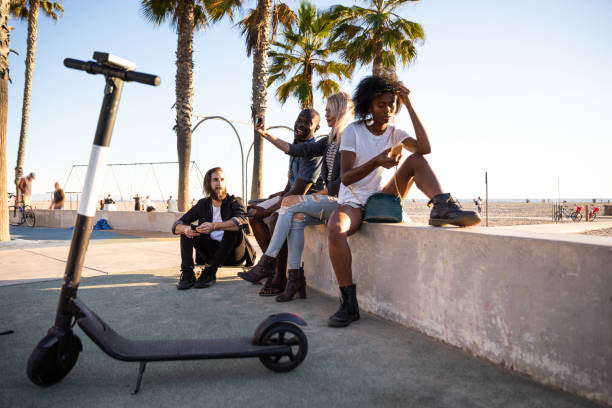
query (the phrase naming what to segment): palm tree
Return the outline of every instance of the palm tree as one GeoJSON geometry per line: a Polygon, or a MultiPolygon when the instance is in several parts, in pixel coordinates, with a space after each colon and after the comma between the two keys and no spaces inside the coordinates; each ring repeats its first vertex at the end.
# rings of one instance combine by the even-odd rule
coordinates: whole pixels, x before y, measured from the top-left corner
{"type": "Polygon", "coordinates": [[[6,144],[7,122],[8,100],[9,65],[8,56],[10,49],[10,27],[8,23],[9,15],[9,0],[0,0],[0,241],[6,241],[10,240],[7,198],[7,187],[6,178],[7,174],[6,163],[6,144]]]}
{"type": "MultiPolygon", "coordinates": [[[[255,9],[250,9],[245,18],[238,23],[242,33],[245,37],[247,56],[253,55],[252,96],[251,113],[253,121],[257,117],[265,118],[267,94],[268,68],[268,54],[270,41],[274,40],[279,25],[287,26],[294,23],[297,18],[291,9],[284,3],[272,0],[258,0],[255,9]]],[[[254,131],[253,155],[254,153],[252,182],[251,189],[251,198],[261,198],[262,187],[262,167],[263,151],[261,139],[258,133],[254,131]]],[[[233,22],[233,11],[242,8],[244,0],[218,0],[212,7],[215,20],[222,15],[227,15],[233,22]]]]}
{"type": "Polygon", "coordinates": [[[385,68],[395,71],[396,65],[396,57],[400,58],[404,67],[416,57],[415,42],[424,42],[424,31],[420,24],[406,20],[397,13],[397,9],[409,2],[414,2],[419,0],[370,0],[369,8],[356,6],[348,7],[341,5],[332,6],[327,14],[336,24],[331,40],[338,40],[344,43],[343,57],[348,63],[366,65],[373,63],[372,71],[374,75],[379,75],[384,73],[385,68]]]}
{"type": "MultiPolygon", "coordinates": [[[[277,3],[273,4],[271,0],[259,0],[256,7],[239,24],[245,37],[247,56],[253,55],[252,92],[252,99],[251,112],[253,121],[257,117],[265,118],[267,95],[268,69],[268,54],[270,42],[275,36],[279,25],[288,26],[296,22],[296,17],[292,10],[284,3],[277,3]]],[[[263,187],[262,182],[262,171],[263,149],[261,137],[258,133],[254,131],[254,141],[253,152],[254,156],[251,194],[251,198],[257,198],[261,197],[263,187]]]]}
{"type": "Polygon", "coordinates": [[[39,9],[42,9],[43,14],[57,21],[64,11],[60,1],[38,0],[12,0],[10,7],[11,14],[18,19],[27,20],[28,24],[27,45],[25,76],[24,89],[20,135],[15,172],[15,185],[17,186],[22,176],[23,169],[22,169],[25,153],[25,149],[29,118],[30,102],[32,90],[32,83],[34,70],[37,39],[39,9]]]}
{"type": "Polygon", "coordinates": [[[193,36],[194,30],[206,27],[209,21],[209,11],[207,7],[208,2],[201,0],[141,0],[141,8],[146,19],[158,26],[170,19],[178,34],[175,86],[176,102],[175,106],[177,115],[176,119],[177,149],[179,165],[178,194],[177,204],[180,211],[187,211],[189,202],[189,169],[191,149],[191,121],[193,94],[193,36]]]}
{"type": "Polygon", "coordinates": [[[340,49],[341,43],[328,40],[333,27],[333,21],[329,20],[310,3],[303,0],[298,11],[298,22],[297,27],[288,27],[283,31],[281,41],[273,43],[274,49],[269,54],[272,59],[268,86],[276,82],[283,82],[277,89],[276,94],[280,102],[284,104],[289,96],[295,96],[303,109],[314,107],[313,86],[314,76],[318,74],[320,78],[315,87],[326,97],[338,91],[341,87],[330,77],[334,76],[339,80],[350,77],[353,67],[349,64],[336,61],[330,59],[331,55],[340,49]]]}

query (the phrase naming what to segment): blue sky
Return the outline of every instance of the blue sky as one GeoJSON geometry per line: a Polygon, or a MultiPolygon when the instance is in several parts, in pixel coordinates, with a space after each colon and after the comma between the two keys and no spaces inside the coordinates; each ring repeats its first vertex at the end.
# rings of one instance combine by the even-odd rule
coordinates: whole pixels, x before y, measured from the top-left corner
{"type": "MultiPolygon", "coordinates": [[[[607,0],[553,1],[423,0],[400,10],[404,17],[423,24],[427,38],[413,64],[397,71],[400,77],[411,90],[412,101],[429,134],[433,151],[428,157],[445,190],[461,198],[485,197],[484,172],[489,173],[489,196],[493,198],[556,198],[558,177],[562,197],[611,198],[610,163],[612,130],[612,2],[607,0]]],[[[63,67],[64,57],[90,59],[94,51],[108,51],[137,63],[137,70],[159,74],[163,82],[158,88],[130,83],[125,86],[111,146],[110,163],[176,161],[176,138],[173,131],[176,34],[168,24],[156,28],[143,18],[138,1],[112,0],[65,0],[65,15],[57,24],[41,16],[24,171],[36,171],[35,195],[51,191],[55,180],[63,185],[72,165],[87,162],[102,98],[103,79],[63,67]]],[[[195,82],[194,113],[224,116],[237,121],[249,122],[252,65],[239,32],[230,22],[222,22],[195,34],[194,46],[195,82]]],[[[216,165],[225,167],[232,191],[240,195],[240,153],[235,136],[227,125],[209,120],[193,134],[192,158],[203,172],[216,165]]],[[[12,20],[11,46],[19,55],[11,54],[7,154],[8,182],[12,183],[21,121],[27,24],[12,20]]],[[[176,195],[177,174],[173,166],[119,168],[107,173],[103,192],[127,197],[136,192],[160,197],[157,178],[164,195],[176,195]]],[[[287,157],[267,143],[264,150],[264,194],[281,190],[286,181],[287,157]]],[[[268,125],[292,125],[300,109],[296,100],[289,100],[283,107],[275,100],[275,86],[268,90],[268,125]]],[[[356,72],[352,81],[344,81],[341,86],[351,94],[357,82],[371,71],[369,66],[356,72]]],[[[85,170],[74,170],[66,190],[79,191],[85,170]]],[[[250,126],[236,123],[246,151],[252,140],[250,126]]],[[[414,133],[405,109],[397,117],[397,125],[414,133]]],[[[324,113],[324,100],[318,94],[314,107],[324,113]]],[[[192,195],[199,194],[198,178],[193,174],[192,195]]],[[[327,8],[337,1],[314,2],[320,8],[327,8]]],[[[415,189],[407,198],[426,198],[415,189]]],[[[289,140],[291,133],[281,130],[276,134],[289,140]]],[[[288,2],[296,9],[297,1],[288,2]]],[[[328,131],[323,124],[320,133],[328,131]]]]}

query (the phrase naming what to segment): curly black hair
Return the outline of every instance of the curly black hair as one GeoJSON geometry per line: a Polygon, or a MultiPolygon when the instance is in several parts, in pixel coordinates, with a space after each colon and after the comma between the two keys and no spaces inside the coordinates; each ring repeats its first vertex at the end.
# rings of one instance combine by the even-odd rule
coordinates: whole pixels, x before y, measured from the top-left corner
{"type": "Polygon", "coordinates": [[[353,95],[353,100],[355,104],[355,115],[358,120],[367,120],[370,114],[370,107],[374,99],[377,95],[389,93],[395,94],[400,88],[400,82],[389,76],[368,76],[360,81],[353,95]]]}

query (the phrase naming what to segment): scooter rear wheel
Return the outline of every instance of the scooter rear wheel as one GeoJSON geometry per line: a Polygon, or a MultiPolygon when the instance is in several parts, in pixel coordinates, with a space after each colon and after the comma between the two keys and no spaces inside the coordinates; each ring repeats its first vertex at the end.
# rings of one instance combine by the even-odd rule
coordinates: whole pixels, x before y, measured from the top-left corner
{"type": "Polygon", "coordinates": [[[291,371],[302,363],[308,351],[308,341],[303,331],[294,324],[284,322],[275,324],[266,330],[262,336],[260,345],[286,345],[291,347],[291,353],[287,355],[273,356],[264,356],[260,357],[260,361],[269,369],[278,372],[284,372],[291,371]]]}
{"type": "Polygon", "coordinates": [[[75,365],[82,347],[79,337],[72,333],[65,338],[61,340],[66,342],[60,353],[60,341],[55,335],[51,334],[44,337],[37,345],[29,357],[27,367],[27,375],[34,384],[42,386],[48,386],[58,382],[68,374],[75,365]]]}

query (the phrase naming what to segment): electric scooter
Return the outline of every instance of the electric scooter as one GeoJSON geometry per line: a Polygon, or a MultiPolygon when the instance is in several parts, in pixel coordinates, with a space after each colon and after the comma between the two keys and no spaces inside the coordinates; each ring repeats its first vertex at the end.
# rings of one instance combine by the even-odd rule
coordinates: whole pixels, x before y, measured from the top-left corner
{"type": "Polygon", "coordinates": [[[27,375],[34,384],[46,386],[59,382],[74,366],[82,349],[82,343],[72,329],[75,323],[110,357],[124,361],[140,363],[136,386],[131,394],[138,394],[146,364],[152,361],[163,361],[258,357],[267,368],[277,372],[287,372],[299,366],[306,356],[308,349],[307,339],[299,325],[306,326],[306,322],[297,315],[285,313],[271,315],[258,325],[252,338],[153,340],[133,340],[122,337],[117,333],[82,301],[77,296],[85,254],[88,246],[105,164],[123,85],[126,80],[156,86],[161,82],[159,76],[133,71],[136,64],[108,53],[94,52],[93,61],[87,62],[68,58],[64,60],[64,66],[94,74],[104,74],[106,85],[80,205],[77,215],[56,314],[55,322],[46,335],[36,346],[30,356],[27,365],[27,375]]]}

